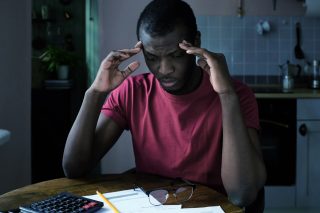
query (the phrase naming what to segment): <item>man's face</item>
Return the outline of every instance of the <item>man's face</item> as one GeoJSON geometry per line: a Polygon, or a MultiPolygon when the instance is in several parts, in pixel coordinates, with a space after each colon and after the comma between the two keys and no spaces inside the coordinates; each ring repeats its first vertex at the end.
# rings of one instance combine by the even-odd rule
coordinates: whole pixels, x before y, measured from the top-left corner
{"type": "Polygon", "coordinates": [[[149,69],[155,76],[159,81],[161,85],[167,92],[178,95],[183,94],[189,92],[190,88],[193,84],[193,73],[195,70],[196,65],[195,62],[195,57],[192,55],[186,54],[186,52],[179,47],[179,45],[185,37],[185,30],[181,27],[176,27],[175,30],[163,36],[152,37],[150,34],[146,33],[143,28],[140,31],[140,39],[143,45],[143,52],[145,59],[147,65],[149,69]]]}

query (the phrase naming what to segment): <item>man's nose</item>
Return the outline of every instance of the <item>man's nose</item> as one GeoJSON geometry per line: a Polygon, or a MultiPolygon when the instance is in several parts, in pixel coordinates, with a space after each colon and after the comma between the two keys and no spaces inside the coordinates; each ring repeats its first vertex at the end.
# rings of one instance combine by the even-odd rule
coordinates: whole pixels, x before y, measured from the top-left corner
{"type": "Polygon", "coordinates": [[[172,63],[169,59],[162,59],[159,66],[159,73],[163,74],[164,75],[170,74],[170,73],[174,72],[174,67],[172,63]]]}

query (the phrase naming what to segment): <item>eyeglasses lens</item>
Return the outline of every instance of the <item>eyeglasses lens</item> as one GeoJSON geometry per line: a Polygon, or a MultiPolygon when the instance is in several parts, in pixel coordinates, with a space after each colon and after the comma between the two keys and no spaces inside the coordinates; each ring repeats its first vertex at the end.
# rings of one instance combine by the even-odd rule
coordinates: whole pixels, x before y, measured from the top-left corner
{"type": "Polygon", "coordinates": [[[168,199],[169,195],[167,190],[155,190],[151,192],[149,196],[150,203],[154,205],[160,205],[166,203],[167,199],[168,199]]]}
{"type": "Polygon", "coordinates": [[[182,186],[184,187],[179,187],[176,191],[174,195],[175,195],[176,198],[178,203],[181,203],[190,199],[193,193],[193,187],[191,186],[182,186]]]}

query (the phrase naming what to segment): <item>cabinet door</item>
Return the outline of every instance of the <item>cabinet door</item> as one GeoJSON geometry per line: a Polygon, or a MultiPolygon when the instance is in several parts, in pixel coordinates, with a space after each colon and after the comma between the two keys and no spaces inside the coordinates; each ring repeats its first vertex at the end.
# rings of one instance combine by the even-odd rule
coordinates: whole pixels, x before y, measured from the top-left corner
{"type": "Polygon", "coordinates": [[[320,99],[298,99],[297,102],[297,120],[320,120],[320,109],[319,111],[320,105],[320,99]]]}
{"type": "Polygon", "coordinates": [[[320,207],[320,121],[301,120],[297,122],[297,206],[302,207],[302,206],[309,207],[320,207]]]}

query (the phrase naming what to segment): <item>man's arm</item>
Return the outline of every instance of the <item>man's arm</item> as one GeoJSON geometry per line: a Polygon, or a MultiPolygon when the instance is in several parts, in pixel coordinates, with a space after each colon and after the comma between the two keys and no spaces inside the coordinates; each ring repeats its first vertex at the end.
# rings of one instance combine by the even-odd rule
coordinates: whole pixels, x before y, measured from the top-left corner
{"type": "Polygon", "coordinates": [[[252,203],[255,199],[259,191],[264,185],[266,178],[266,173],[259,142],[257,130],[248,128],[245,125],[237,95],[233,92],[220,95],[220,99],[222,107],[223,131],[222,165],[221,170],[222,179],[230,200],[235,204],[239,206],[246,206],[252,203]]]}
{"type": "Polygon", "coordinates": [[[252,203],[255,199],[259,191],[264,185],[266,178],[266,172],[260,148],[258,136],[256,130],[247,128],[244,122],[243,115],[241,111],[239,100],[232,83],[225,58],[222,54],[210,52],[202,48],[195,47],[184,41],[179,46],[189,54],[193,54],[201,57],[197,64],[210,75],[210,81],[215,91],[219,94],[222,110],[223,140],[221,174],[223,183],[230,200],[235,204],[239,206],[246,206],[252,203]]]}
{"type": "Polygon", "coordinates": [[[63,167],[66,177],[73,178],[82,176],[90,171],[98,162],[103,156],[112,146],[119,137],[123,131],[113,120],[100,113],[101,107],[105,98],[105,94],[99,94],[89,89],[85,94],[83,102],[77,117],[69,133],[64,151],[63,162],[63,167]]]}
{"type": "Polygon", "coordinates": [[[100,114],[100,111],[107,96],[111,91],[117,87],[134,71],[139,67],[139,63],[135,61],[131,63],[123,70],[119,70],[120,63],[138,53],[141,51],[141,42],[138,42],[133,49],[125,49],[111,52],[102,62],[94,82],[86,92],[82,105],[75,121],[71,129],[66,142],[63,158],[63,168],[66,176],[72,178],[81,176],[85,174],[93,168],[103,156],[112,146],[123,132],[123,128],[119,127],[112,119],[100,114]]]}

